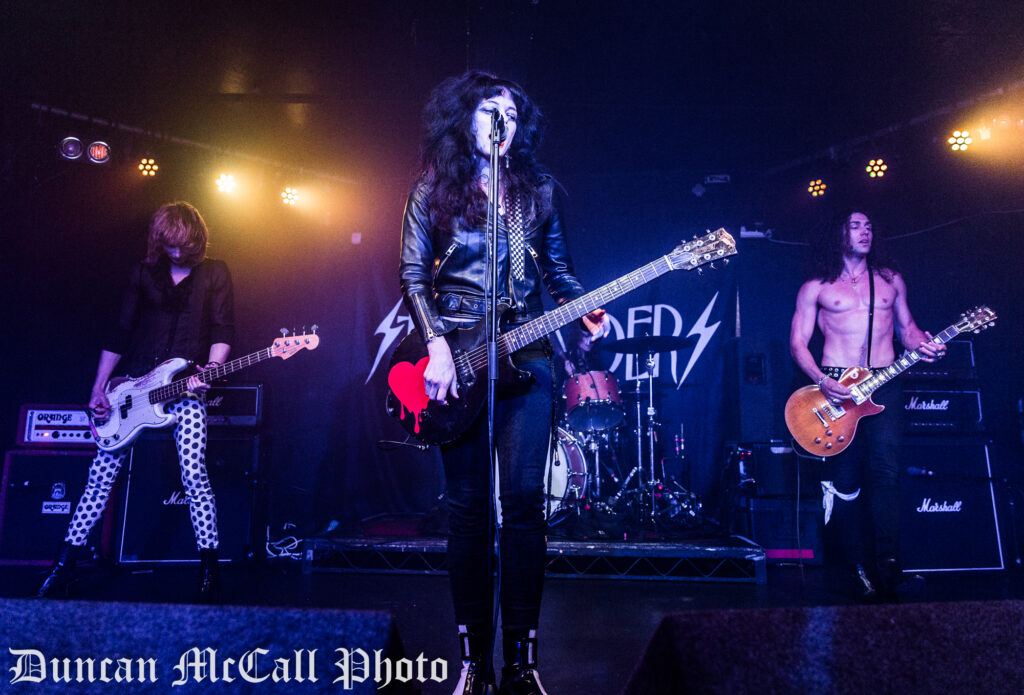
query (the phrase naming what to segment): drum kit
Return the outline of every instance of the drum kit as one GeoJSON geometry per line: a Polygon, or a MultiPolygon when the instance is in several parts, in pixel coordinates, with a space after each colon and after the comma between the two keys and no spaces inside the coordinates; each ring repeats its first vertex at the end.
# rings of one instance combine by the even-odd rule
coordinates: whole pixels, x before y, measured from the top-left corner
{"type": "MultiPolygon", "coordinates": [[[[553,525],[586,512],[622,517],[626,525],[634,524],[643,531],[659,531],[670,525],[675,528],[702,524],[702,501],[665,472],[664,457],[658,459],[658,412],[655,402],[654,368],[656,354],[691,348],[695,340],[671,336],[653,336],[624,339],[601,345],[602,351],[635,356],[636,364],[646,361],[646,377],[637,379],[633,389],[621,392],[613,374],[607,371],[589,371],[570,376],[563,384],[564,416],[556,431],[545,471],[549,521],[553,525]],[[634,457],[636,461],[628,471],[620,469],[620,461],[634,457]],[[623,399],[634,401],[628,408],[623,399]]],[[[676,436],[675,453],[682,460],[682,437],[676,436]]]]}

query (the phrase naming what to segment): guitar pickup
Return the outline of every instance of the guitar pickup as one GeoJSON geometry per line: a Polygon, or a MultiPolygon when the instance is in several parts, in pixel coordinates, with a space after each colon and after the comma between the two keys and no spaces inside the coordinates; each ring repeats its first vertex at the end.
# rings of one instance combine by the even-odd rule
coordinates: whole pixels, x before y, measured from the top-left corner
{"type": "Polygon", "coordinates": [[[470,386],[475,380],[475,372],[470,363],[467,353],[460,351],[454,356],[454,361],[456,369],[458,382],[460,386],[470,386]]]}

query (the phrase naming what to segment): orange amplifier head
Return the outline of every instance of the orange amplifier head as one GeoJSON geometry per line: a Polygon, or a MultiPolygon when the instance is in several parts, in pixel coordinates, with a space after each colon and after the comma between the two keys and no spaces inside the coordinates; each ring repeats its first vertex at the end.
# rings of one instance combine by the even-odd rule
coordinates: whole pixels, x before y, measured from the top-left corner
{"type": "Polygon", "coordinates": [[[27,404],[21,407],[17,440],[18,446],[57,448],[66,448],[95,447],[88,414],[82,405],[27,404]]]}

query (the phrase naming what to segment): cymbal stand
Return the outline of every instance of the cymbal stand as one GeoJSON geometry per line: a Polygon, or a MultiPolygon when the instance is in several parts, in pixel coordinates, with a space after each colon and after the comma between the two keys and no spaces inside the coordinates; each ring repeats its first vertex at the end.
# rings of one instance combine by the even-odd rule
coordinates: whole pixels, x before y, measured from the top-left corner
{"type": "Polygon", "coordinates": [[[598,438],[603,435],[595,430],[590,430],[583,435],[587,443],[587,447],[593,455],[594,463],[593,487],[594,499],[601,500],[601,476],[600,453],[600,445],[598,438]]]}

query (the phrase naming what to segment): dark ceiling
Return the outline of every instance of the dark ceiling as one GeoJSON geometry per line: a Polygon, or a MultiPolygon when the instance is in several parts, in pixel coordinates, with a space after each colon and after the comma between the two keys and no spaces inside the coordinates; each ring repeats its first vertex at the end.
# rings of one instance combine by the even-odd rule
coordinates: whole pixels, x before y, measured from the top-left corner
{"type": "Polygon", "coordinates": [[[419,111],[427,90],[443,77],[470,66],[488,68],[522,81],[549,115],[560,149],[547,152],[549,161],[573,147],[575,163],[594,171],[706,169],[764,171],[965,100],[976,99],[1024,77],[1020,39],[1024,25],[1024,3],[1009,1],[952,0],[867,2],[581,2],[574,0],[407,2],[5,3],[4,70],[8,105],[34,102],[355,179],[371,178],[383,160],[408,162],[418,135],[419,111]]]}

